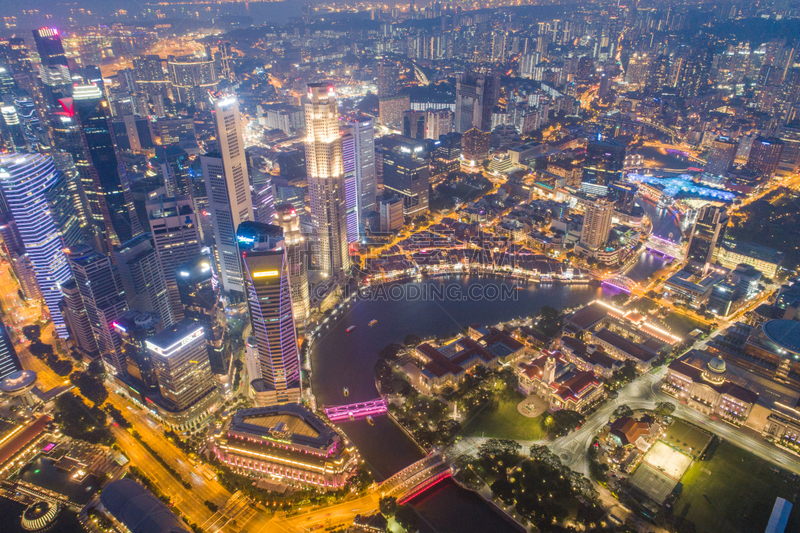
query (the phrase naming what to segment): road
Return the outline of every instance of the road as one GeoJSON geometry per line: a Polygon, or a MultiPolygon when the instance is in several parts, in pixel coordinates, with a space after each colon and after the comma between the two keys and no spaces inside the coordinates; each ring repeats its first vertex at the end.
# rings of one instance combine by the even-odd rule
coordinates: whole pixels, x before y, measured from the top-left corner
{"type": "Polygon", "coordinates": [[[354,517],[358,514],[370,515],[378,511],[378,502],[381,495],[374,493],[368,493],[363,496],[353,500],[311,511],[286,517],[277,517],[270,522],[268,531],[291,533],[316,529],[328,530],[352,525],[354,517]]]}
{"type": "Polygon", "coordinates": [[[714,420],[684,404],[660,390],[660,384],[667,372],[667,367],[662,367],[657,372],[644,374],[618,391],[619,395],[617,399],[607,402],[596,412],[588,418],[580,429],[555,441],[551,446],[552,450],[561,457],[565,464],[574,470],[588,475],[587,451],[594,437],[607,422],[615,409],[622,404],[627,405],[633,409],[644,408],[652,409],[659,402],[670,402],[677,406],[673,415],[696,424],[763,459],[791,472],[800,474],[800,461],[797,456],[769,444],[748,428],[740,429],[720,420],[714,420]]]}

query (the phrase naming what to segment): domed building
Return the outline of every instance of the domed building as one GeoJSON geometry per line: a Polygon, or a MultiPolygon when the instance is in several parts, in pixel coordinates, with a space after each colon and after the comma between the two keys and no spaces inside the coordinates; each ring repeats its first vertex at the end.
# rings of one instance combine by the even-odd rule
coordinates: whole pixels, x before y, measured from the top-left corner
{"type": "Polygon", "coordinates": [[[711,416],[718,416],[735,423],[743,423],[749,415],[758,398],[758,394],[730,381],[725,360],[719,356],[709,358],[709,354],[695,349],[679,359],[672,361],[668,367],[668,371],[662,386],[662,390],[685,402],[690,406],[711,416]]]}
{"type": "Polygon", "coordinates": [[[705,381],[719,385],[724,383],[726,379],[727,369],[725,362],[719,355],[709,361],[706,366],[706,369],[702,371],[702,376],[705,381]]]}

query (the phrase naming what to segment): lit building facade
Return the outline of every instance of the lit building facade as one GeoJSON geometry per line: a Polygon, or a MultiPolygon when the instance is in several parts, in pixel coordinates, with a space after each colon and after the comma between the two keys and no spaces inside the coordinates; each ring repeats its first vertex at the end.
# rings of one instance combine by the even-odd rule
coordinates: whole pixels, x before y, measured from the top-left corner
{"type": "Polygon", "coordinates": [[[308,85],[308,94],[309,102],[305,104],[306,128],[305,151],[312,219],[317,235],[318,252],[317,256],[319,268],[325,276],[332,280],[341,278],[350,268],[347,234],[347,224],[342,140],[339,134],[339,117],[334,87],[323,82],[308,85]]]}
{"type": "Polygon", "coordinates": [[[54,166],[52,158],[41,154],[14,154],[12,155],[0,155],[0,189],[17,226],[20,237],[30,260],[40,289],[59,337],[65,338],[67,334],[66,323],[59,307],[59,303],[62,297],[60,285],[70,279],[72,275],[63,251],[64,245],[60,234],[52,217],[45,215],[50,211],[46,192],[59,178],[59,173],[54,166]]]}
{"type": "Polygon", "coordinates": [[[276,214],[275,223],[283,229],[283,234],[286,250],[286,254],[289,264],[289,275],[295,321],[298,327],[306,321],[310,312],[310,301],[307,266],[307,249],[308,241],[301,231],[299,215],[293,206],[287,203],[276,206],[276,214]]]}
{"type": "Polygon", "coordinates": [[[289,404],[278,406],[262,407],[238,410],[219,432],[214,435],[213,449],[218,459],[225,463],[236,473],[256,478],[267,478],[295,487],[326,490],[338,490],[344,487],[348,479],[356,472],[360,458],[356,449],[332,428],[302,405],[289,404]]]}
{"type": "Polygon", "coordinates": [[[236,230],[242,222],[255,221],[246,157],[239,104],[235,97],[227,97],[214,102],[214,117],[220,152],[215,154],[208,154],[200,158],[208,197],[209,208],[212,214],[216,256],[223,290],[227,293],[244,294],[244,285],[236,240],[236,230]]]}
{"type": "Polygon", "coordinates": [[[110,258],[95,251],[90,245],[79,245],[68,252],[67,258],[84,305],[100,354],[110,373],[125,375],[127,368],[120,338],[112,323],[128,310],[122,284],[110,258]]]}
{"type": "Polygon", "coordinates": [[[185,430],[202,424],[219,401],[219,397],[210,368],[203,326],[191,320],[184,319],[145,341],[160,390],[159,412],[167,425],[177,430],[185,430]]]}
{"type": "Polygon", "coordinates": [[[175,269],[201,252],[199,231],[191,197],[185,196],[176,198],[157,197],[147,202],[146,207],[151,231],[163,277],[166,285],[170,308],[170,314],[161,317],[165,326],[169,326],[183,318],[183,310],[175,276],[175,269]]]}
{"type": "Polygon", "coordinates": [[[248,295],[248,303],[252,327],[252,334],[256,340],[261,369],[260,377],[252,376],[250,385],[254,391],[257,405],[272,405],[299,402],[301,397],[300,368],[299,353],[292,304],[288,262],[284,250],[278,251],[248,251],[243,258],[248,295]]]}

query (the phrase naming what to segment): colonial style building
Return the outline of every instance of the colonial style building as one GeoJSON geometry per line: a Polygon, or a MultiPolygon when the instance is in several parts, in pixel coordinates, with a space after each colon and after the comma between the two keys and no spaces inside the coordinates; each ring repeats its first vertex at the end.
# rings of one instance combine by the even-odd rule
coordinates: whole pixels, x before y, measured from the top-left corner
{"type": "Polygon", "coordinates": [[[758,398],[758,394],[727,380],[726,362],[719,357],[708,360],[704,367],[701,363],[704,359],[697,350],[693,350],[686,355],[670,363],[665,380],[662,385],[662,390],[685,402],[691,407],[709,415],[715,415],[737,424],[741,424],[746,420],[758,398]]]}
{"type": "Polygon", "coordinates": [[[607,355],[602,347],[592,344],[587,345],[577,338],[571,337],[562,337],[560,341],[560,351],[569,362],[575,365],[578,369],[586,371],[591,371],[599,377],[605,379],[610,379],[614,372],[622,368],[623,362],[607,355]]]}
{"type": "Polygon", "coordinates": [[[343,487],[350,476],[355,473],[360,459],[357,450],[338,433],[308,409],[298,404],[285,404],[236,411],[231,418],[214,436],[213,448],[217,457],[237,473],[258,478],[266,478],[288,486],[329,490],[337,490],[343,487]]]}
{"type": "Polygon", "coordinates": [[[494,328],[487,328],[484,334],[476,340],[469,337],[462,337],[451,343],[437,348],[425,343],[418,345],[413,354],[422,368],[417,380],[412,378],[412,382],[425,392],[437,392],[448,386],[454,387],[460,384],[474,367],[481,366],[493,370],[503,365],[518,361],[525,353],[525,346],[504,332],[494,328]]]}
{"type": "Polygon", "coordinates": [[[580,370],[573,364],[567,361],[560,352],[552,352],[544,350],[539,358],[535,359],[528,363],[520,363],[518,367],[519,389],[525,395],[535,395],[548,402],[550,411],[565,409],[583,412],[596,402],[602,398],[604,393],[602,384],[593,372],[580,370]]]}

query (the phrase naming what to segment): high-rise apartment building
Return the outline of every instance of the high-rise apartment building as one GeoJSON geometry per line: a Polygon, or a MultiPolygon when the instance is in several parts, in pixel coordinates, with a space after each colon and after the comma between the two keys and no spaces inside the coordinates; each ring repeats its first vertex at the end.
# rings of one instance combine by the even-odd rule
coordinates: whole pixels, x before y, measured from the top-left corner
{"type": "Polygon", "coordinates": [[[378,64],[377,87],[377,94],[379,98],[383,98],[392,97],[397,95],[397,83],[399,79],[399,69],[396,63],[393,62],[383,61],[378,64]]]}
{"type": "Polygon", "coordinates": [[[721,206],[712,204],[701,207],[691,233],[687,252],[683,268],[695,274],[705,274],[718,255],[718,251],[724,237],[729,218],[726,209],[721,206]]]}
{"type": "Polygon", "coordinates": [[[60,234],[52,217],[48,216],[50,209],[47,192],[60,178],[60,174],[56,169],[51,157],[40,154],[0,155],[0,189],[9,211],[16,222],[20,238],[33,267],[38,284],[59,337],[65,338],[67,333],[66,324],[59,307],[61,296],[60,284],[67,281],[71,276],[70,269],[63,251],[64,245],[60,234]]]}
{"type": "Polygon", "coordinates": [[[227,293],[235,293],[244,296],[244,285],[236,240],[236,230],[242,222],[255,220],[253,205],[251,195],[241,118],[238,101],[235,97],[227,97],[214,101],[214,118],[219,146],[219,153],[201,155],[201,164],[207,192],[209,208],[212,215],[216,257],[223,290],[227,293]]]}
{"type": "Polygon", "coordinates": [[[604,246],[608,240],[610,234],[612,219],[614,211],[614,204],[605,199],[600,199],[586,203],[586,206],[580,240],[580,245],[591,250],[597,250],[604,246]]]}
{"type": "Polygon", "coordinates": [[[325,276],[332,280],[338,279],[348,272],[350,268],[347,234],[347,225],[342,140],[339,134],[339,118],[334,87],[323,82],[308,85],[308,101],[305,105],[307,135],[305,141],[305,151],[312,219],[316,235],[318,248],[316,256],[319,268],[325,276]]]}
{"type": "Polygon", "coordinates": [[[184,317],[175,274],[176,268],[199,254],[201,245],[196,213],[194,211],[192,199],[186,196],[175,198],[158,197],[146,202],[146,206],[150,228],[159,263],[166,287],[171,313],[160,317],[166,328],[184,317]]]}
{"type": "Polygon", "coordinates": [[[110,258],[97,252],[90,245],[78,245],[67,253],[69,264],[84,305],[101,356],[109,372],[123,375],[128,371],[120,337],[113,325],[114,321],[128,310],[122,284],[110,258]]]}
{"type": "Polygon", "coordinates": [[[274,223],[282,228],[288,264],[294,316],[296,324],[301,325],[307,320],[310,310],[310,301],[307,266],[308,256],[307,250],[308,242],[307,236],[302,234],[300,224],[300,218],[295,208],[291,204],[285,203],[276,206],[276,217],[274,223]]]}
{"type": "Polygon", "coordinates": [[[280,251],[260,251],[248,252],[243,258],[247,283],[248,301],[253,333],[257,343],[261,374],[259,377],[251,376],[251,386],[255,392],[257,407],[299,402],[301,397],[300,363],[292,304],[288,261],[284,250],[280,251]]]}
{"type": "Polygon", "coordinates": [[[500,76],[495,74],[490,75],[467,73],[457,74],[456,87],[455,120],[455,132],[462,133],[474,127],[484,131],[491,131],[491,118],[492,112],[498,101],[500,88],[500,76]]]}
{"type": "Polygon", "coordinates": [[[465,160],[479,162],[488,158],[491,141],[491,134],[487,131],[483,131],[474,127],[462,133],[461,142],[461,150],[465,160]]]}
{"type": "Polygon", "coordinates": [[[403,112],[411,108],[410,99],[409,95],[396,95],[394,96],[379,98],[379,120],[381,124],[390,128],[402,128],[403,112]]]}
{"type": "Polygon", "coordinates": [[[463,133],[473,128],[482,129],[483,106],[486,80],[484,76],[464,74],[459,74],[457,77],[456,87],[455,132],[459,133],[463,133]]]}
{"type": "Polygon", "coordinates": [[[140,235],[116,248],[113,253],[114,261],[118,269],[125,293],[129,308],[145,312],[155,313],[162,321],[162,327],[174,323],[165,277],[162,272],[158,254],[154,243],[152,234],[148,232],[140,235]]]}

